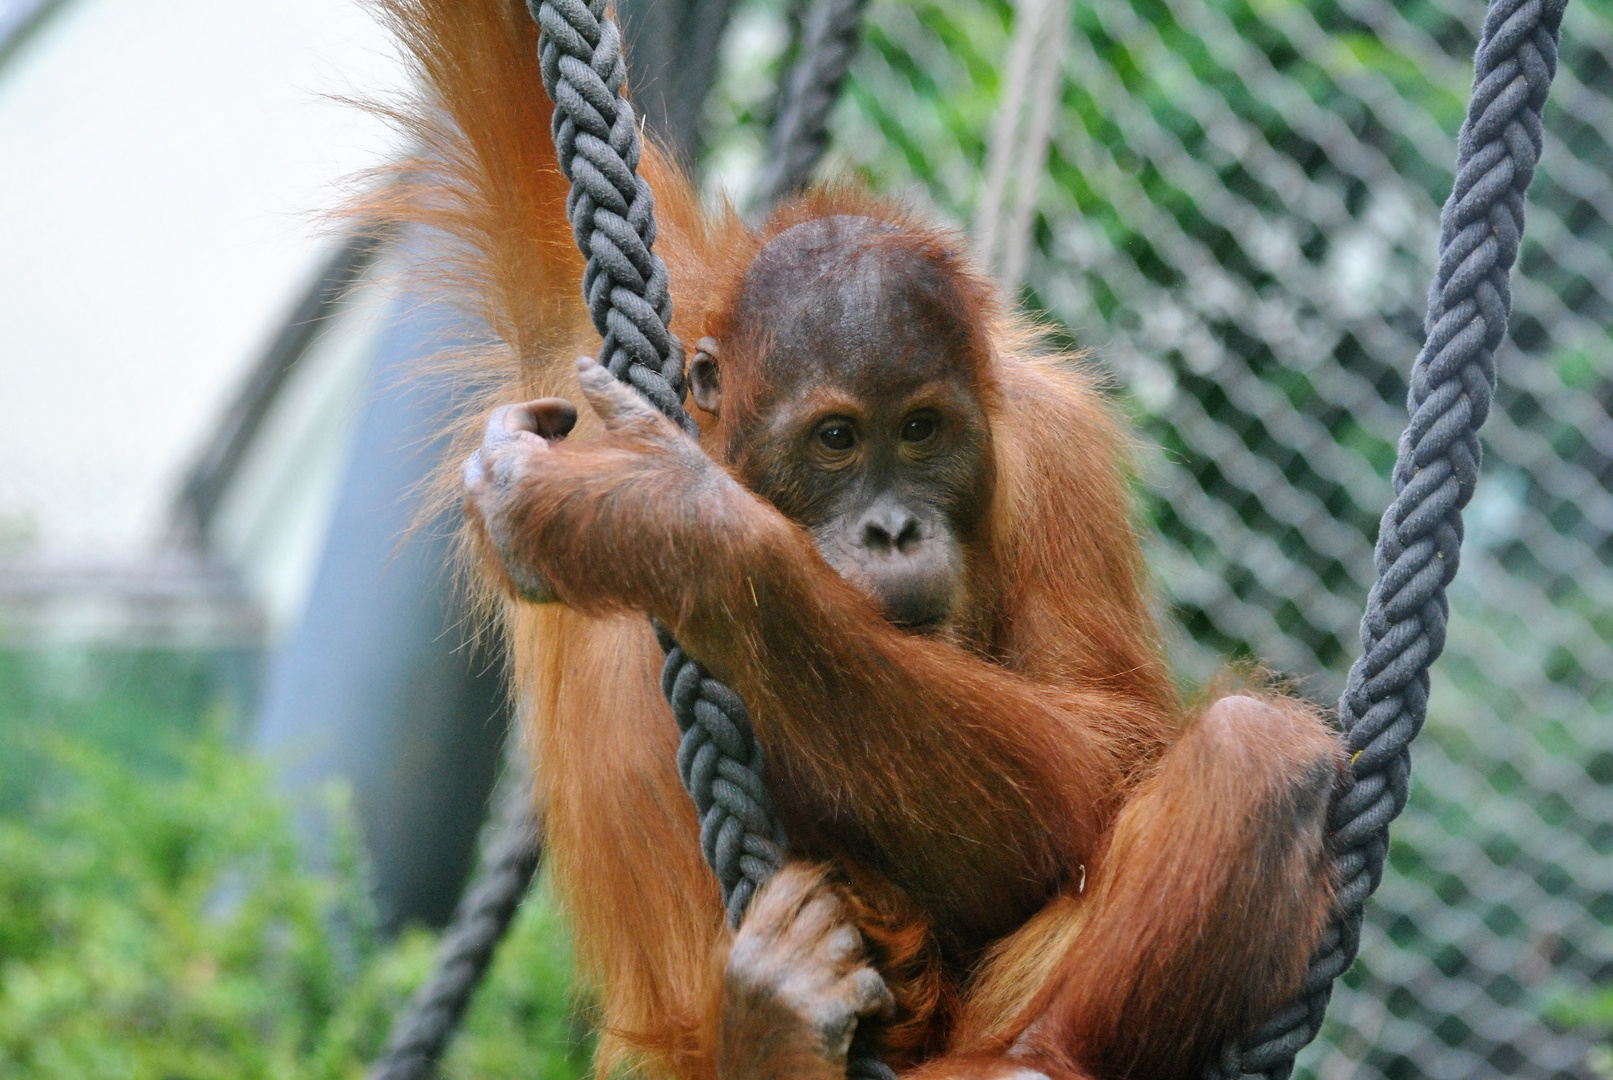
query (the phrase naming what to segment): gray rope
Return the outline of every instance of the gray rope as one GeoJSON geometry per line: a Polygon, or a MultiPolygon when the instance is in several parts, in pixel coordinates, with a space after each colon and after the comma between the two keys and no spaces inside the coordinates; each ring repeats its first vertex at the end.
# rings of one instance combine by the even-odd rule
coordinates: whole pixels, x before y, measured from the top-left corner
{"type": "Polygon", "coordinates": [[[765,784],[761,747],[756,741],[747,708],[736,692],[714,679],[680,648],[663,627],[656,625],[657,633],[666,654],[661,686],[682,734],[676,758],[680,775],[697,808],[703,852],[719,881],[730,924],[737,927],[757,890],[783,864],[784,833],[772,810],[765,784]]]}
{"type": "Polygon", "coordinates": [[[511,772],[525,779],[524,765],[508,763],[494,800],[500,811],[489,828],[488,854],[471,885],[463,895],[439,947],[431,977],[415,993],[405,1011],[396,1019],[383,1052],[367,1073],[367,1080],[430,1080],[455,1031],[533,879],[541,854],[540,832],[532,815],[530,784],[507,782],[511,772]]]}
{"type": "Polygon", "coordinates": [[[1410,421],[1401,439],[1393,479],[1396,497],[1382,518],[1375,558],[1380,578],[1371,591],[1361,625],[1362,656],[1352,666],[1339,708],[1353,771],[1350,788],[1333,805],[1329,825],[1340,885],[1334,922],[1311,962],[1301,997],[1206,1071],[1212,1078],[1251,1073],[1287,1080],[1296,1053],[1318,1033],[1335,978],[1351,966],[1359,946],[1364,904],[1381,880],[1388,842],[1387,827],[1406,805],[1410,771],[1409,746],[1426,719],[1430,666],[1444,649],[1448,606],[1445,590],[1457,572],[1462,531],[1461,510],[1471,498],[1480,462],[1479,429],[1487,416],[1496,384],[1494,354],[1506,331],[1510,307],[1509,272],[1517,258],[1524,222],[1524,196],[1542,151],[1541,115],[1556,68],[1558,35],[1567,0],[1492,0],[1476,52],[1473,92],[1458,139],[1456,179],[1442,215],[1438,268],[1430,289],[1425,343],[1412,369],[1408,402],[1410,421]]]}
{"type": "Polygon", "coordinates": [[[653,192],[637,172],[642,147],[633,109],[621,92],[626,73],[620,33],[601,0],[528,0],[528,8],[540,27],[539,51],[543,85],[555,103],[552,130],[561,170],[571,183],[567,209],[578,247],[587,259],[582,290],[594,325],[603,338],[598,360],[692,436],[698,432],[683,406],[683,346],[669,330],[672,304],[666,265],[652,250],[656,232],[653,192]]]}
{"type": "Polygon", "coordinates": [[[770,154],[758,184],[757,203],[765,208],[807,186],[828,145],[827,123],[856,52],[862,16],[869,0],[815,0],[803,20],[799,55],[787,77],[779,109],[771,131],[770,154]]]}
{"type": "MultiPolygon", "coordinates": [[[[625,70],[619,34],[602,0],[527,0],[540,29],[539,50],[545,86],[555,103],[553,129],[560,169],[573,182],[568,207],[576,241],[587,260],[583,290],[595,325],[605,337],[600,361],[692,436],[699,432],[683,406],[683,349],[667,328],[673,312],[664,262],[652,252],[655,235],[652,192],[636,171],[642,148],[631,105],[622,94],[625,70]]],[[[662,683],[683,736],[679,752],[680,771],[700,814],[703,849],[719,881],[731,924],[737,925],[754,892],[782,863],[783,835],[766,797],[760,748],[755,742],[749,715],[738,695],[715,680],[658,629],[667,656],[662,683]]]]}

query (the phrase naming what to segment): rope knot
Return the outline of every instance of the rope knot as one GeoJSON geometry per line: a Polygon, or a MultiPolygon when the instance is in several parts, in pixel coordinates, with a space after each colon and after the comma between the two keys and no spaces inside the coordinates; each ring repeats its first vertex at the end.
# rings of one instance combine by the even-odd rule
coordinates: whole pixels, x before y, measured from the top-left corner
{"type": "Polygon", "coordinates": [[[1380,882],[1387,852],[1387,826],[1405,807],[1410,781],[1409,744],[1426,720],[1430,666],[1443,650],[1449,613],[1445,590],[1458,570],[1463,508],[1472,496],[1480,465],[1478,430],[1488,415],[1496,384],[1494,353],[1503,339],[1510,310],[1509,274],[1518,254],[1524,219],[1524,195],[1542,151],[1541,112],[1557,64],[1557,40],[1566,0],[1493,0],[1476,53],[1474,87],[1459,136],[1455,182],[1442,212],[1439,263],[1429,293],[1425,343],[1413,367],[1408,394],[1409,423],[1400,441],[1393,477],[1395,500],[1382,516],[1375,558],[1380,579],[1371,591],[1361,625],[1362,654],[1350,671],[1339,709],[1353,782],[1329,811],[1330,841],[1339,875],[1338,918],[1311,962],[1303,998],[1206,1071],[1207,1078],[1251,1072],[1287,1077],[1295,1053],[1317,1034],[1333,981],[1355,959],[1365,901],[1380,882]]]}

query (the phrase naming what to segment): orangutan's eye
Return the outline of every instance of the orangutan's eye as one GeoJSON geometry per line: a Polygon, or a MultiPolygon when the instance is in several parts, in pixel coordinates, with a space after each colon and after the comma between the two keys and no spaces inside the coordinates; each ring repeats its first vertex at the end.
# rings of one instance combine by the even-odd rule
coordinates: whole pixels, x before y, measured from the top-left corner
{"type": "Polygon", "coordinates": [[[826,423],[818,429],[817,436],[820,442],[829,449],[838,452],[844,452],[851,449],[856,444],[856,434],[850,423],[845,421],[835,420],[826,423]]]}
{"type": "Polygon", "coordinates": [[[934,435],[938,426],[936,418],[932,414],[922,413],[908,418],[901,428],[900,437],[904,442],[913,443],[921,443],[926,441],[934,435]]]}

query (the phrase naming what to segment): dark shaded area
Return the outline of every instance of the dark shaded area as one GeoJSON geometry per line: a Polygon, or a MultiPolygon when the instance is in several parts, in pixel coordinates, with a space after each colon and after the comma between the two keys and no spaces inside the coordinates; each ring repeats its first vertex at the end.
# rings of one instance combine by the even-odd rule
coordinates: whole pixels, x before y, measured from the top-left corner
{"type": "Polygon", "coordinates": [[[719,46],[733,0],[620,0],[615,10],[622,24],[629,74],[628,90],[637,112],[645,119],[656,139],[671,149],[684,167],[693,170],[701,149],[699,131],[704,102],[716,75],[719,46]]]}
{"type": "MultiPolygon", "coordinates": [[[[423,485],[446,449],[438,434],[453,408],[446,383],[412,377],[419,363],[470,329],[444,306],[401,301],[378,347],[369,393],[307,610],[269,669],[256,743],[281,766],[283,781],[302,805],[314,806],[312,787],[333,774],[348,778],[371,860],[377,902],[383,921],[392,927],[417,920],[440,926],[448,918],[472,862],[476,833],[492,786],[506,724],[502,671],[486,654],[469,645],[450,577],[452,519],[414,529],[423,485]]],[[[317,837],[317,817],[305,826],[317,837]]]]}

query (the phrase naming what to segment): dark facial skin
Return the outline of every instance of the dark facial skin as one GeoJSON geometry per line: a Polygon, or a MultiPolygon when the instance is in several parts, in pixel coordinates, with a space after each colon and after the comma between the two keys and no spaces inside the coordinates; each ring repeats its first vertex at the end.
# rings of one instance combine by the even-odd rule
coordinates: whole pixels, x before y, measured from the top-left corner
{"type": "Polygon", "coordinates": [[[893,623],[918,630],[943,627],[964,602],[965,549],[978,528],[990,496],[990,431],[975,378],[978,342],[965,319],[954,275],[935,264],[933,255],[914,250],[892,226],[864,218],[841,216],[811,221],[781,234],[764,247],[746,275],[726,341],[703,340],[690,368],[696,402],[712,413],[731,406],[745,415],[728,418],[727,455],[745,483],[810,532],[828,564],[869,596],[893,623]],[[725,357],[745,362],[760,375],[744,402],[724,401],[721,376],[725,357]]]}

